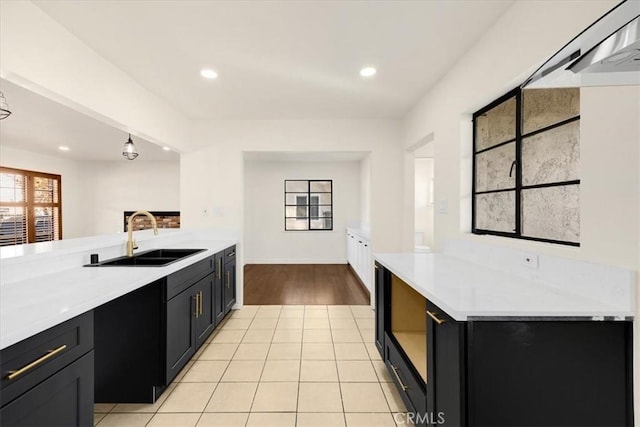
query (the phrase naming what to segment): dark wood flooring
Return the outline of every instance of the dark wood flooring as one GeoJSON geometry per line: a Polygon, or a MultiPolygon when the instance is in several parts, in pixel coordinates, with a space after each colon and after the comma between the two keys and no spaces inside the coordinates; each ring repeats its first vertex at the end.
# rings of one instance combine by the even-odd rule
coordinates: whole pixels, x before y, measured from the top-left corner
{"type": "Polygon", "coordinates": [[[369,296],[347,264],[249,264],[244,266],[244,304],[253,305],[319,304],[336,305],[364,305],[369,304],[369,296]]]}

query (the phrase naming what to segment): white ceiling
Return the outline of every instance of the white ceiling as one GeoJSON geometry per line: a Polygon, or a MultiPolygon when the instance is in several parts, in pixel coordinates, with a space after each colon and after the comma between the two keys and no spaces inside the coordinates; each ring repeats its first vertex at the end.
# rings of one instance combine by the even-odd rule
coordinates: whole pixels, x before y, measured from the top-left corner
{"type": "MultiPolygon", "coordinates": [[[[122,156],[122,148],[128,137],[127,133],[32,92],[0,78],[0,89],[6,98],[12,113],[9,117],[0,121],[0,142],[3,146],[75,160],[98,160],[129,161],[122,156]],[[63,152],[57,149],[60,145],[69,147],[71,151],[63,152]]],[[[157,160],[178,161],[179,156],[176,152],[164,150],[159,146],[135,136],[131,136],[140,155],[134,162],[157,160]]]]}
{"type": "Polygon", "coordinates": [[[189,117],[199,119],[321,119],[400,118],[415,104],[510,6],[512,1],[499,0],[351,1],[146,1],[65,1],[43,0],[33,2],[99,54],[128,74],[145,88],[161,97],[189,117]],[[220,77],[214,81],[205,81],[198,73],[203,66],[215,69],[220,77]],[[358,71],[365,65],[377,66],[378,73],[374,78],[362,79],[358,71]]]}
{"type": "Polygon", "coordinates": [[[369,152],[353,152],[349,151],[339,152],[294,152],[290,151],[286,152],[274,151],[248,151],[243,153],[244,159],[249,161],[270,162],[293,162],[297,163],[304,162],[350,162],[359,161],[368,156],[369,152]]]}

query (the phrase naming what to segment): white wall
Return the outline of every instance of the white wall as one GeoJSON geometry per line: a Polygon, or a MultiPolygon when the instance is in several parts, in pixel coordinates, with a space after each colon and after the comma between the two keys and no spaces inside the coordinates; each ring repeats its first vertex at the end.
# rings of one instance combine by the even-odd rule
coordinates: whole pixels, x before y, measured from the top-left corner
{"type": "Polygon", "coordinates": [[[180,173],[180,166],[178,162],[158,161],[139,162],[94,161],[82,163],[82,173],[84,188],[83,206],[91,212],[93,220],[85,221],[84,231],[86,235],[105,234],[123,232],[123,212],[140,210],[159,211],[179,211],[180,173]]]}
{"type": "Polygon", "coordinates": [[[346,236],[344,231],[348,223],[358,219],[360,212],[360,162],[279,162],[246,160],[244,166],[244,259],[246,263],[346,263],[346,236]],[[333,231],[284,231],[284,179],[333,179],[333,231]]]}
{"type": "MultiPolygon", "coordinates": [[[[409,147],[426,135],[434,133],[437,170],[435,186],[436,213],[435,218],[435,247],[439,246],[448,237],[471,239],[532,252],[551,254],[629,268],[637,271],[640,264],[639,154],[640,138],[640,87],[608,88],[582,88],[581,93],[581,247],[577,248],[496,237],[470,235],[468,193],[471,186],[470,162],[471,130],[470,118],[472,113],[519,84],[542,62],[583,29],[617,3],[613,1],[585,1],[553,2],[553,11],[547,2],[516,2],[496,24],[418,104],[405,118],[403,125],[405,147],[409,147]],[[438,201],[448,202],[448,214],[437,214],[438,201]],[[540,31],[540,22],[544,22],[544,31],[540,31]]],[[[640,412],[640,360],[639,349],[640,335],[636,325],[635,367],[636,413],[640,412]]],[[[640,318],[640,304],[636,304],[636,318],[640,318]]]]}
{"type": "Polygon", "coordinates": [[[370,230],[371,226],[371,162],[370,155],[368,155],[360,161],[360,217],[358,227],[364,230],[370,230]]]}
{"type": "Polygon", "coordinates": [[[62,232],[63,238],[71,238],[85,236],[84,232],[83,193],[83,174],[78,163],[71,160],[10,148],[0,144],[0,166],[48,173],[61,175],[62,204],[62,232]]]}
{"type": "Polygon", "coordinates": [[[2,166],[57,174],[61,175],[62,185],[62,203],[63,239],[113,233],[123,232],[123,212],[127,210],[179,210],[180,172],[178,162],[118,162],[78,161],[11,148],[0,145],[0,165],[2,166]]]}
{"type": "Polygon", "coordinates": [[[190,141],[188,120],[164,100],[148,91],[128,75],[95,52],[31,2],[27,1],[1,1],[0,6],[0,50],[2,54],[1,77],[122,130],[144,138],[149,141],[173,147],[178,151],[186,149],[190,141]]]}
{"type": "MultiPolygon", "coordinates": [[[[274,121],[217,121],[200,123],[194,130],[196,142],[205,148],[181,155],[181,177],[180,200],[183,227],[208,227],[241,231],[244,224],[244,180],[243,151],[314,152],[331,151],[370,152],[371,176],[370,185],[371,191],[370,218],[372,247],[374,252],[398,252],[401,246],[402,206],[402,152],[398,122],[391,120],[304,120],[274,121]]],[[[243,244],[238,247],[238,265],[244,265],[243,244]]],[[[240,305],[243,289],[239,285],[238,293],[240,305]]],[[[238,269],[239,283],[242,283],[242,269],[238,269]]]]}

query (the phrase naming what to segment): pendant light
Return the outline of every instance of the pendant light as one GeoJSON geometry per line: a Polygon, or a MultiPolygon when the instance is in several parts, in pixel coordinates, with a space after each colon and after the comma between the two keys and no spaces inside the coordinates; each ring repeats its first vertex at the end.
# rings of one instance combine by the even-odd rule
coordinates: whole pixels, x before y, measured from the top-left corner
{"type": "Polygon", "coordinates": [[[1,91],[0,92],[0,120],[7,118],[11,113],[8,108],[9,108],[6,99],[1,91]]]}
{"type": "Polygon", "coordinates": [[[131,136],[129,133],[129,137],[127,141],[124,145],[122,155],[129,160],[133,160],[138,157],[139,154],[138,154],[135,146],[131,138],[131,136]]]}

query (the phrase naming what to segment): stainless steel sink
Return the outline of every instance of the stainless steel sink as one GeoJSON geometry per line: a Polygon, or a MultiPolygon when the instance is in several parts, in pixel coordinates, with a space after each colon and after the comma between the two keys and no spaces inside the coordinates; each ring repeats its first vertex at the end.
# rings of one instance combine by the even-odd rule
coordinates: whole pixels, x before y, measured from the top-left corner
{"type": "Polygon", "coordinates": [[[172,263],[206,250],[207,249],[156,249],[138,253],[130,257],[125,256],[111,259],[96,263],[84,265],[86,267],[98,267],[121,266],[142,267],[165,266],[172,263]]]}

